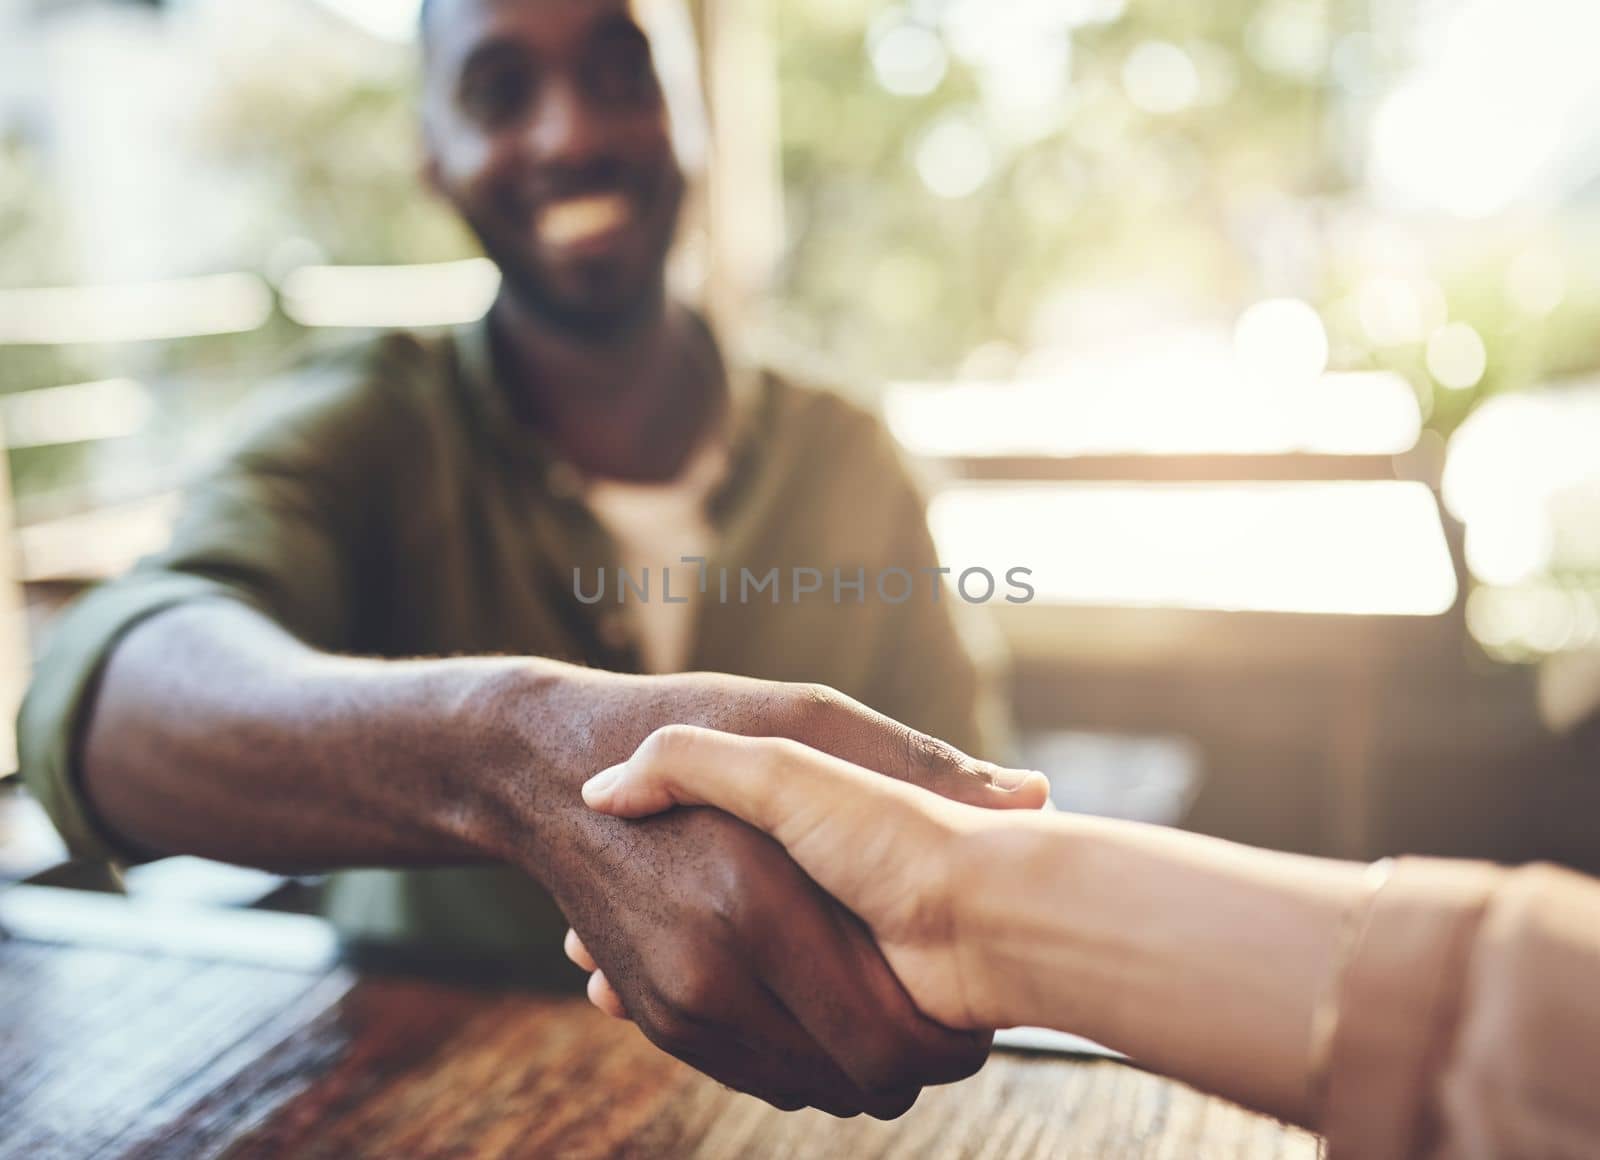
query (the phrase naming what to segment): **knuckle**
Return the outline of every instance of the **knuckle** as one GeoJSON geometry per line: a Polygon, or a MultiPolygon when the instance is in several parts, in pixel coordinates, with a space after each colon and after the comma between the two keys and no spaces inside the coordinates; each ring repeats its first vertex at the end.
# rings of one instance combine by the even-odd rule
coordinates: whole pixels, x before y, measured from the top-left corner
{"type": "Polygon", "coordinates": [[[882,1121],[892,1121],[904,1116],[916,1104],[922,1089],[915,1087],[909,1089],[902,1087],[897,1090],[879,1093],[874,1096],[866,1111],[872,1118],[882,1121]]]}
{"type": "Polygon", "coordinates": [[[679,1058],[696,1055],[701,1038],[701,1031],[696,1022],[669,1003],[658,1000],[647,1004],[644,1016],[636,1022],[649,1041],[662,1051],[679,1058]]]}
{"type": "Polygon", "coordinates": [[[752,927],[760,920],[760,908],[739,878],[740,870],[736,864],[728,863],[722,869],[723,878],[709,883],[703,899],[704,936],[708,942],[736,948],[748,941],[752,927]]]}
{"type": "Polygon", "coordinates": [[[728,815],[713,813],[696,819],[698,835],[708,851],[698,866],[698,887],[690,929],[697,954],[725,963],[744,961],[759,950],[770,912],[781,907],[780,895],[772,895],[762,884],[771,881],[774,867],[786,867],[787,859],[773,848],[771,840],[728,815]]]}
{"type": "Polygon", "coordinates": [[[794,1096],[785,1094],[764,1094],[757,1097],[776,1109],[787,1113],[801,1110],[807,1106],[804,1100],[794,1096]]]}
{"type": "Polygon", "coordinates": [[[810,1107],[836,1119],[845,1120],[855,1119],[862,1115],[867,1109],[858,1098],[853,1102],[844,1102],[827,1098],[814,1096],[800,1102],[800,1108],[810,1107]]]}
{"type": "Polygon", "coordinates": [[[763,731],[770,736],[782,736],[807,745],[832,751],[842,745],[848,752],[858,752],[864,747],[870,747],[881,732],[881,718],[850,697],[827,685],[807,684],[793,687],[788,700],[788,707],[779,719],[779,727],[763,731]]]}
{"type": "Polygon", "coordinates": [[[950,776],[961,772],[966,768],[961,754],[951,746],[917,730],[905,728],[903,739],[906,767],[915,774],[932,778],[950,776]]]}
{"type": "Polygon", "coordinates": [[[656,729],[645,739],[638,752],[638,757],[648,763],[655,763],[681,756],[695,744],[698,738],[698,731],[692,726],[681,724],[669,724],[656,729]]]}
{"type": "Polygon", "coordinates": [[[686,1025],[701,1026],[716,1009],[720,996],[725,990],[724,980],[720,980],[716,972],[698,966],[676,972],[661,984],[661,996],[673,1018],[686,1025]]]}
{"type": "Polygon", "coordinates": [[[836,719],[845,706],[846,700],[843,695],[831,687],[820,683],[808,683],[796,687],[794,691],[796,713],[803,727],[825,724],[836,719]]]}
{"type": "Polygon", "coordinates": [[[781,774],[794,765],[801,755],[810,751],[803,743],[787,738],[759,738],[751,742],[751,755],[757,773],[766,775],[781,774]]]}
{"type": "Polygon", "coordinates": [[[810,702],[817,706],[828,709],[836,708],[843,700],[842,694],[831,686],[818,682],[809,682],[800,687],[802,695],[810,702]]]}

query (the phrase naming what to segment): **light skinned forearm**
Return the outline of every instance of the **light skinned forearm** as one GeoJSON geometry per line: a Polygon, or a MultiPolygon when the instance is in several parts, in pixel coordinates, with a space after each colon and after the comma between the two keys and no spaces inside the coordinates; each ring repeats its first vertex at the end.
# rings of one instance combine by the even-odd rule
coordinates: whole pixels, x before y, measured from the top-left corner
{"type": "Polygon", "coordinates": [[[496,658],[397,662],[339,657],[315,651],[245,605],[220,600],[174,608],[139,625],[115,649],[102,676],[79,742],[79,768],[90,803],[102,823],[133,852],[149,855],[189,854],[283,871],[369,866],[459,865],[496,860],[508,854],[503,780],[526,772],[524,795],[536,794],[538,755],[530,742],[543,699],[553,702],[593,673],[548,661],[496,658]],[[510,701],[527,706],[527,721],[505,720],[510,701]]]}
{"type": "Polygon", "coordinates": [[[1330,982],[1347,911],[1361,893],[1363,869],[1356,865],[1264,851],[1177,831],[1058,815],[1006,818],[969,836],[962,886],[963,945],[979,948],[973,977],[982,979],[997,1025],[1040,1025],[1083,1034],[1186,1082],[1295,1123],[1307,1122],[1313,1012],[1330,982]]]}

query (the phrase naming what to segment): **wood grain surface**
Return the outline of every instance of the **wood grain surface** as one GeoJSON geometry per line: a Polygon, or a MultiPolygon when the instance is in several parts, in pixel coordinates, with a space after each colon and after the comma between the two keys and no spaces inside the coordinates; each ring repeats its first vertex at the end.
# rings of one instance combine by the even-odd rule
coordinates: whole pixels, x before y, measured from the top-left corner
{"type": "Polygon", "coordinates": [[[345,1160],[364,1158],[638,1157],[951,1158],[1083,1157],[1098,1160],[1309,1160],[1319,1153],[1315,1138],[1123,1065],[997,1054],[978,1077],[929,1093],[898,1122],[840,1121],[815,1112],[785,1114],[720,1087],[653,1049],[631,1026],[609,1020],[578,999],[327,970],[296,971],[108,949],[0,942],[0,1157],[278,1158],[345,1160]]]}

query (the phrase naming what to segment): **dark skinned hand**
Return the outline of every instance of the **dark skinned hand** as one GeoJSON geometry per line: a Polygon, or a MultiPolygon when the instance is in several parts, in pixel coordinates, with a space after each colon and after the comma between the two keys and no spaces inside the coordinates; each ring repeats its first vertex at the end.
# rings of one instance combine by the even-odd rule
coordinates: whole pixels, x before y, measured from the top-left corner
{"type": "Polygon", "coordinates": [[[994,808],[1040,808],[1044,798],[1037,778],[1016,791],[1005,788],[1007,772],[933,740],[828,689],[699,674],[641,681],[598,673],[586,697],[551,718],[532,743],[557,769],[508,810],[538,828],[517,858],[549,887],[631,1018],[654,1044],[719,1081],[787,1110],[811,1105],[838,1116],[898,1117],[911,1107],[923,1087],[962,1080],[983,1065],[991,1037],[950,1030],[922,1016],[906,995],[862,923],[818,888],[770,838],[717,811],[681,810],[640,822],[604,817],[584,807],[579,791],[586,777],[628,757],[651,732],[665,724],[687,723],[753,736],[783,736],[964,802],[994,808]]]}

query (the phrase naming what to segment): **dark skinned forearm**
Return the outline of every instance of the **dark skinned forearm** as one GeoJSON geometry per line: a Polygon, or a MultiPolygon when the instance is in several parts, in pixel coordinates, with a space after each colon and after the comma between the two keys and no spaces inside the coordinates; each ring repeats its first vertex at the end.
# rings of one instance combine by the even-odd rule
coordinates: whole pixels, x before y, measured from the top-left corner
{"type": "MultiPolygon", "coordinates": [[[[394,662],[330,656],[307,647],[261,615],[238,603],[217,601],[175,608],[136,627],[115,650],[104,672],[82,737],[79,763],[87,793],[100,821],[132,851],[150,855],[189,854],[277,870],[363,866],[434,866],[501,860],[508,834],[499,798],[508,791],[533,813],[548,779],[535,776],[542,754],[532,745],[540,715],[561,713],[558,702],[599,699],[606,675],[547,661],[497,658],[394,662]],[[515,787],[494,784],[506,778],[526,783],[515,787]]],[[[544,736],[572,737],[570,722],[544,736]]]]}
{"type": "Polygon", "coordinates": [[[312,649],[241,602],[218,600],[177,607],[137,625],[114,650],[86,715],[78,764],[91,806],[103,825],[132,852],[153,856],[187,854],[278,870],[440,866],[486,863],[516,864],[550,885],[610,837],[610,824],[584,808],[578,790],[587,776],[622,759],[662,724],[689,723],[744,734],[790,736],[975,804],[1009,807],[1009,795],[988,788],[988,767],[826,690],[710,674],[644,677],[609,673],[537,658],[466,658],[402,661],[339,657],[312,649]]]}

